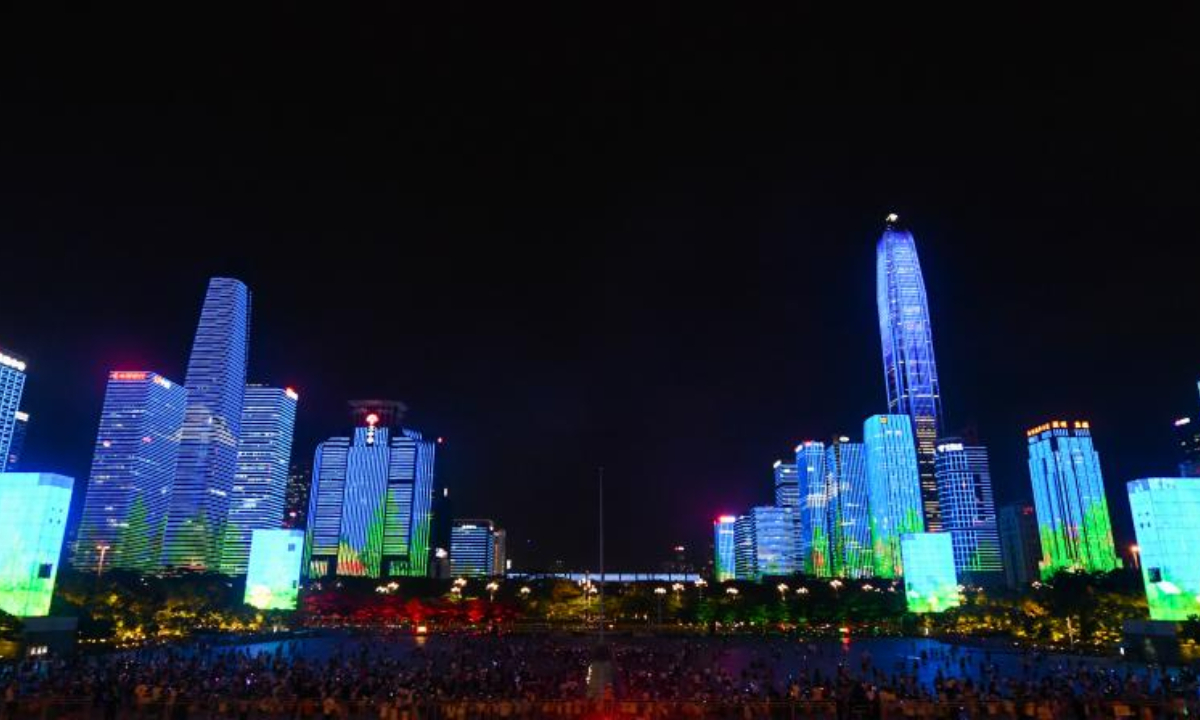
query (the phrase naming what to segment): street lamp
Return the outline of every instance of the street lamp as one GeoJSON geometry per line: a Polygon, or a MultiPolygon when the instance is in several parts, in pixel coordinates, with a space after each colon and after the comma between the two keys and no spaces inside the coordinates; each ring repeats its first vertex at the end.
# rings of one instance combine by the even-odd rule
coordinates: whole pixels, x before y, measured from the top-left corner
{"type": "Polygon", "coordinates": [[[703,595],[704,589],[708,583],[702,578],[697,578],[695,581],[695,585],[698,590],[699,598],[701,600],[703,600],[703,595]]]}
{"type": "Polygon", "coordinates": [[[655,587],[654,592],[656,597],[657,607],[657,623],[660,627],[662,624],[662,601],[667,592],[666,588],[662,587],[655,587]]]}
{"type": "Polygon", "coordinates": [[[1132,544],[1130,547],[1130,551],[1132,555],[1134,561],[1134,565],[1136,570],[1140,571],[1140,546],[1137,544],[1132,544]]]}
{"type": "Polygon", "coordinates": [[[672,585],[672,591],[677,594],[681,593],[684,589],[684,584],[677,582],[672,585]]]}
{"type": "Polygon", "coordinates": [[[778,592],[779,590],[781,602],[785,599],[786,594],[789,590],[789,586],[784,583],[780,583],[777,587],[778,592]]]}
{"type": "Polygon", "coordinates": [[[525,586],[520,588],[519,592],[523,599],[527,599],[531,593],[531,588],[525,586]]]}
{"type": "Polygon", "coordinates": [[[807,587],[801,586],[796,589],[796,593],[800,595],[806,595],[810,592],[807,587]]]}
{"type": "Polygon", "coordinates": [[[740,591],[735,587],[726,587],[726,592],[731,598],[736,599],[740,591]]]}
{"type": "Polygon", "coordinates": [[[111,547],[107,544],[97,544],[96,549],[100,554],[99,562],[97,570],[97,581],[102,576],[103,568],[107,552],[111,547]]]}
{"type": "Polygon", "coordinates": [[[500,587],[498,583],[494,581],[488,583],[485,587],[489,592],[490,602],[494,602],[494,597],[496,592],[500,587]]]}

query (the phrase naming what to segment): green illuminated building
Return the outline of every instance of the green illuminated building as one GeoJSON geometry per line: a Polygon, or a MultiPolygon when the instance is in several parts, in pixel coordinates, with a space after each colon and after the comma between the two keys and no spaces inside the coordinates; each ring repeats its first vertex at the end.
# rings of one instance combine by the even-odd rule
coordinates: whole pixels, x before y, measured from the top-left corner
{"type": "Polygon", "coordinates": [[[244,603],[265,610],[275,609],[292,610],[296,609],[304,545],[304,531],[287,529],[271,530],[258,529],[252,532],[244,603]]]}
{"type": "Polygon", "coordinates": [[[73,479],[62,475],[42,473],[0,473],[0,610],[21,617],[43,616],[48,614],[53,593],[73,489],[73,479]]]}
{"type": "Polygon", "coordinates": [[[907,608],[910,613],[936,613],[957,606],[960,602],[952,536],[948,533],[908,533],[901,536],[901,550],[904,569],[904,580],[907,608]]]}
{"type": "Polygon", "coordinates": [[[1200,477],[1182,478],[1149,478],[1130,481],[1127,487],[1136,536],[1142,574],[1151,618],[1155,620],[1181,621],[1200,614],[1200,526],[1200,477]]]}

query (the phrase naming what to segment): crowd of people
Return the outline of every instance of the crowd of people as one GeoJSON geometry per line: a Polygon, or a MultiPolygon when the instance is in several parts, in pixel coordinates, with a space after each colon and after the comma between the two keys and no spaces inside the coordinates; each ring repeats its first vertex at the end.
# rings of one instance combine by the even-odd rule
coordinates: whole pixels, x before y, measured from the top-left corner
{"type": "Polygon", "coordinates": [[[4,718],[74,716],[104,718],[327,718],[376,717],[386,720],[414,720],[426,717],[583,717],[605,706],[613,714],[649,717],[730,713],[737,717],[797,708],[816,717],[1080,717],[1115,717],[1122,706],[1155,716],[1196,713],[1200,680],[1192,669],[1167,671],[1030,654],[995,656],[990,652],[926,643],[878,662],[868,652],[783,639],[750,641],[672,638],[612,638],[598,651],[594,639],[541,636],[451,636],[417,644],[385,638],[347,641],[322,658],[296,643],[279,643],[269,652],[201,647],[82,656],[72,659],[32,659],[0,666],[4,718]]]}

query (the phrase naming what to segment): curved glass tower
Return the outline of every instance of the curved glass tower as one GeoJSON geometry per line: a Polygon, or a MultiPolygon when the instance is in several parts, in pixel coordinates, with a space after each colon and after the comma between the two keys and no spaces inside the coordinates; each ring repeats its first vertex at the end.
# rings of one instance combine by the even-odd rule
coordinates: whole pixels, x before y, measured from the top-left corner
{"type": "Polygon", "coordinates": [[[877,245],[877,301],[885,378],[890,413],[910,416],[916,438],[922,506],[926,531],[937,532],[942,529],[935,464],[936,444],[942,420],[941,401],[926,292],[912,233],[899,227],[897,215],[888,215],[886,228],[877,245]]]}

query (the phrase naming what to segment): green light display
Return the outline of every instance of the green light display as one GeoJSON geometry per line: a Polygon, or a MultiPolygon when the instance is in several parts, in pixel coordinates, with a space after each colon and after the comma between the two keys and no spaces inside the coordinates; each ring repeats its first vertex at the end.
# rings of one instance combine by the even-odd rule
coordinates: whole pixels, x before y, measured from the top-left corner
{"type": "Polygon", "coordinates": [[[49,611],[55,583],[73,489],[73,479],[62,475],[38,473],[0,473],[0,592],[0,609],[13,615],[24,617],[45,616],[49,611]]]}
{"type": "Polygon", "coordinates": [[[910,613],[937,613],[958,605],[960,601],[954,558],[952,536],[948,533],[908,533],[901,536],[901,548],[907,608],[910,613]]]}
{"type": "Polygon", "coordinates": [[[296,609],[304,542],[304,530],[254,530],[252,536],[244,602],[254,607],[265,610],[292,610],[296,609]]]}
{"type": "Polygon", "coordinates": [[[1151,618],[1155,620],[1182,621],[1200,614],[1200,559],[1196,554],[1200,541],[1200,478],[1148,478],[1128,482],[1127,488],[1137,540],[1137,551],[1151,618]]]}

